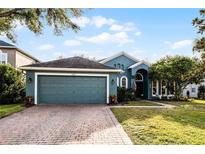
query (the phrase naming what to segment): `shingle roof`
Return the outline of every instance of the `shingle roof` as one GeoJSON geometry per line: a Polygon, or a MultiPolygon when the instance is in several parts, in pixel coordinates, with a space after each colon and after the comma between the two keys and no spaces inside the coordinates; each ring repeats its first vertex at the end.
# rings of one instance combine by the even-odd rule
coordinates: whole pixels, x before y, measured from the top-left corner
{"type": "Polygon", "coordinates": [[[23,66],[24,67],[40,67],[57,68],[74,68],[91,69],[116,69],[112,67],[110,67],[105,65],[88,59],[80,57],[76,56],[78,57],[73,57],[62,59],[56,60],[45,62],[39,63],[23,66]]]}
{"type": "Polygon", "coordinates": [[[10,47],[14,47],[15,49],[15,46],[6,42],[5,42],[1,40],[0,41],[0,46],[10,47]]]}

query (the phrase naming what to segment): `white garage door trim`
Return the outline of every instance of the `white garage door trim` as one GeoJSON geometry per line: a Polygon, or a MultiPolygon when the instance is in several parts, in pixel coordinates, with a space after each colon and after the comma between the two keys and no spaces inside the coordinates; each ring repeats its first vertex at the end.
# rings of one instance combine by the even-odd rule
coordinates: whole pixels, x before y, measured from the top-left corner
{"type": "Polygon", "coordinates": [[[41,76],[45,75],[49,76],[47,75],[52,76],[85,76],[100,77],[106,77],[107,82],[106,97],[106,102],[108,105],[109,101],[109,74],[91,74],[75,73],[49,73],[35,72],[35,78],[34,93],[34,104],[38,104],[37,100],[38,96],[38,90],[37,92],[38,86],[38,76],[42,75],[41,76]]]}

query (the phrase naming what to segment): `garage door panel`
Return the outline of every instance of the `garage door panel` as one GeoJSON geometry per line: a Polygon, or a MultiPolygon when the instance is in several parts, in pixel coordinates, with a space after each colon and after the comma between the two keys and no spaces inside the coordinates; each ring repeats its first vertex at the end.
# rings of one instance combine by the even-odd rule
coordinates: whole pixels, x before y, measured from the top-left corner
{"type": "Polygon", "coordinates": [[[106,102],[106,78],[104,77],[99,77],[69,76],[38,76],[38,103],[52,104],[56,104],[60,103],[65,104],[86,104],[99,103],[101,104],[106,102]]]}

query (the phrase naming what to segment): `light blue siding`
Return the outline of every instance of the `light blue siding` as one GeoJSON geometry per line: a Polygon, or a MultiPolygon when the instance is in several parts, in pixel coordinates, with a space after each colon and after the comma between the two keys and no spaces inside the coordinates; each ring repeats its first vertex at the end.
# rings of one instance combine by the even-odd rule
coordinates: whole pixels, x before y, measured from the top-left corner
{"type": "Polygon", "coordinates": [[[26,74],[26,96],[30,96],[34,97],[34,85],[35,81],[34,72],[32,71],[27,71],[26,74]],[[29,83],[29,79],[30,77],[30,81],[29,83]]]}
{"type": "Polygon", "coordinates": [[[132,85],[131,80],[131,70],[128,69],[128,67],[136,63],[136,61],[134,61],[131,59],[123,55],[120,56],[115,58],[105,63],[105,65],[112,67],[115,67],[114,65],[116,64],[116,68],[121,69],[123,68],[119,68],[118,65],[119,63],[122,67],[122,63],[124,65],[124,69],[123,71],[125,72],[118,74],[119,80],[122,76],[126,76],[128,79],[128,88],[131,88],[131,83],[132,85]]]}

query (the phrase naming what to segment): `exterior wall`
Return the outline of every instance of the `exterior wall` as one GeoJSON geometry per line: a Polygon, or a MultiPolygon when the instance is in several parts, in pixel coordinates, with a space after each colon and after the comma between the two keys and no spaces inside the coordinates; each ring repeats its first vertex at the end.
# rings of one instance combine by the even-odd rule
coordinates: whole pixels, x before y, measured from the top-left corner
{"type": "Polygon", "coordinates": [[[116,68],[118,68],[118,64],[124,65],[124,70],[123,70],[124,72],[117,75],[119,78],[119,86],[120,84],[120,79],[122,76],[126,76],[128,79],[128,88],[131,88],[131,70],[128,69],[128,67],[136,63],[136,62],[131,59],[130,59],[127,57],[123,55],[118,57],[117,57],[105,63],[105,65],[112,67],[114,67],[114,64],[116,64],[116,68]]]}
{"type": "Polygon", "coordinates": [[[187,97],[187,91],[189,91],[190,97],[197,98],[198,96],[198,87],[201,85],[205,85],[205,81],[200,84],[191,84],[187,85],[187,86],[183,91],[183,97],[187,97]],[[192,88],[195,89],[195,92],[192,91],[192,88]]]}
{"type": "MultiPolygon", "coordinates": [[[[35,71],[26,71],[26,96],[30,96],[34,97],[35,81],[35,71]],[[30,77],[32,81],[30,82],[29,83],[29,79],[30,77]]],[[[109,95],[116,95],[117,97],[117,83],[116,85],[117,79],[117,73],[110,73],[109,76],[109,95]]],[[[71,72],[48,72],[51,73],[73,73],[71,72]]],[[[102,74],[104,73],[89,73],[90,74],[102,74]]],[[[80,72],[74,72],[77,73],[82,73],[80,72]]],[[[109,73],[105,73],[104,74],[108,74],[109,73]]],[[[89,74],[87,73],[85,73],[85,74],[89,74]]],[[[39,70],[38,72],[40,72],[39,70]]]]}
{"type": "Polygon", "coordinates": [[[7,56],[8,63],[12,65],[14,68],[16,65],[16,56],[15,52],[16,54],[16,49],[4,48],[0,48],[0,49],[3,53],[7,53],[8,57],[7,56]]]}
{"type": "Polygon", "coordinates": [[[32,59],[28,57],[17,51],[16,52],[16,66],[15,64],[16,68],[17,68],[24,65],[27,65],[35,63],[35,60],[32,59]]]}

